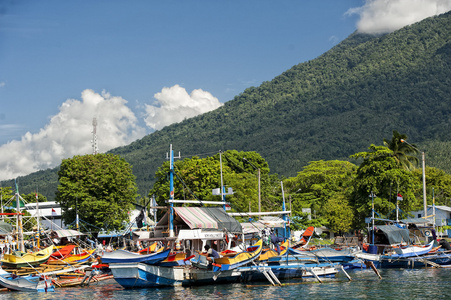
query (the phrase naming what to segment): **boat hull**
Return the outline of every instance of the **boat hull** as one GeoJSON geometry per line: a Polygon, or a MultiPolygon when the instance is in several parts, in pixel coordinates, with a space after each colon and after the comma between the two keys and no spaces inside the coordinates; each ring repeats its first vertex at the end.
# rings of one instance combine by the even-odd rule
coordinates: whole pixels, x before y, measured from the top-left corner
{"type": "Polygon", "coordinates": [[[17,268],[35,266],[42,264],[48,261],[53,250],[53,245],[40,251],[33,253],[26,253],[19,256],[12,254],[4,254],[4,258],[1,260],[2,266],[10,268],[17,268]]]}
{"type": "Polygon", "coordinates": [[[219,273],[216,273],[211,270],[200,269],[188,267],[165,267],[140,263],[123,263],[119,264],[110,264],[110,268],[116,281],[125,288],[161,287],[162,286],[183,286],[200,285],[216,283],[230,283],[240,281],[241,272],[233,271],[227,271],[219,273]]]}
{"type": "Polygon", "coordinates": [[[166,259],[170,252],[170,248],[162,252],[153,253],[148,255],[142,255],[135,253],[123,250],[118,250],[111,252],[105,252],[101,259],[102,263],[110,264],[113,263],[143,263],[152,264],[160,262],[166,259]]]}
{"type": "Polygon", "coordinates": [[[11,290],[17,291],[21,291],[46,292],[54,291],[54,286],[52,283],[51,279],[47,278],[42,278],[39,276],[28,275],[26,276],[16,276],[3,270],[0,270],[0,285],[11,290]]]}

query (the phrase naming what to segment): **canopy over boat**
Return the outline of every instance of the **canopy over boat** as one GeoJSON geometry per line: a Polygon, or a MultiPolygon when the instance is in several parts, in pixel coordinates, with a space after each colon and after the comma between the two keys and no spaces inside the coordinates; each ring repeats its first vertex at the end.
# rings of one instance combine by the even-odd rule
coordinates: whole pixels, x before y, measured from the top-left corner
{"type": "MultiPolygon", "coordinates": [[[[225,230],[232,233],[242,233],[241,224],[236,220],[225,212],[222,208],[214,207],[174,207],[175,216],[174,219],[174,226],[185,226],[191,229],[214,230],[219,231],[225,230]]],[[[168,223],[168,213],[166,213],[156,226],[166,226],[168,223]]]]}
{"type": "Polygon", "coordinates": [[[0,235],[7,235],[13,232],[13,226],[10,224],[3,221],[0,221],[0,235]]]}
{"type": "Polygon", "coordinates": [[[66,229],[63,229],[59,230],[53,230],[53,232],[59,237],[57,238],[72,237],[79,236],[84,235],[84,234],[80,232],[75,230],[66,229]]]}
{"type": "Polygon", "coordinates": [[[385,236],[388,241],[389,244],[393,244],[408,243],[410,242],[409,231],[408,229],[399,228],[398,226],[392,225],[380,225],[375,228],[375,234],[380,233],[381,233],[385,236]]]}

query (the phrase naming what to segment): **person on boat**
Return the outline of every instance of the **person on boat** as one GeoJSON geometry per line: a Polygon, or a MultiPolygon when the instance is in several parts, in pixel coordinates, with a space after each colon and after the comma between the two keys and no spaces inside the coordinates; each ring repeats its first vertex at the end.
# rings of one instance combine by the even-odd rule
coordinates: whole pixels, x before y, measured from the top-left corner
{"type": "Polygon", "coordinates": [[[205,245],[204,248],[207,254],[207,260],[212,261],[213,261],[218,258],[220,258],[220,257],[219,253],[208,245],[205,245]]]}
{"type": "Polygon", "coordinates": [[[281,237],[278,237],[272,229],[271,234],[271,242],[279,255],[281,250],[279,244],[285,240],[281,237]]]}

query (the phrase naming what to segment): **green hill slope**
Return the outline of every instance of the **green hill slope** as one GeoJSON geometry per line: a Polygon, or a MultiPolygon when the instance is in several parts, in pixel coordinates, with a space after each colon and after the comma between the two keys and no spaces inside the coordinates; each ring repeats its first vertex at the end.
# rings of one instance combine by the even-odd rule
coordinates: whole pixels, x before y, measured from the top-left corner
{"type": "MultiPolygon", "coordinates": [[[[378,37],[354,34],[318,58],[295,66],[268,82],[264,82],[261,86],[249,88],[219,109],[164,128],[129,145],[111,150],[111,152],[119,154],[132,164],[141,194],[146,194],[151,187],[155,171],[164,161],[171,143],[175,152],[181,151],[182,157],[231,149],[259,152],[268,162],[272,172],[287,176],[293,176],[311,160],[348,159],[349,155],[365,150],[371,143],[382,144],[383,138],[390,138],[394,129],[409,136],[409,141],[421,146],[428,154],[428,164],[450,171],[451,162],[447,150],[450,144],[451,92],[451,14],[447,13],[401,29],[393,33],[378,37]]],[[[27,177],[22,177],[22,185],[27,181],[27,177]]]]}

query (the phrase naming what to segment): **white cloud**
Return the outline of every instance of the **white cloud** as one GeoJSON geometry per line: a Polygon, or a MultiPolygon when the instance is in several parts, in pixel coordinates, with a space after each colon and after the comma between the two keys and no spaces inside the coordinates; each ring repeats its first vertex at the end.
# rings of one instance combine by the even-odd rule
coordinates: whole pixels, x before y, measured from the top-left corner
{"type": "Polygon", "coordinates": [[[362,33],[378,34],[379,33],[386,33],[394,31],[408,25],[418,22],[428,17],[441,14],[451,10],[451,0],[366,0],[366,3],[361,7],[348,9],[347,15],[357,14],[361,17],[357,24],[357,30],[362,33]]]}
{"type": "Polygon", "coordinates": [[[126,105],[127,101],[120,97],[113,97],[107,93],[98,94],[88,89],[82,92],[82,100],[69,99],[60,106],[58,114],[52,117],[47,125],[37,133],[33,134],[28,131],[20,141],[14,140],[0,147],[0,181],[31,173],[43,169],[59,165],[63,159],[78,155],[92,153],[92,125],[93,117],[97,118],[97,139],[100,152],[104,152],[116,147],[125,145],[145,135],[145,129],[138,126],[136,116],[126,105]]]}
{"type": "Polygon", "coordinates": [[[163,88],[161,92],[154,95],[154,96],[157,101],[152,105],[145,105],[146,114],[145,121],[146,125],[154,130],[158,130],[173,123],[182,121],[186,118],[190,118],[215,109],[223,105],[219,100],[210,93],[199,89],[193,90],[189,95],[186,90],[178,85],[173,85],[175,86],[163,88]]]}

